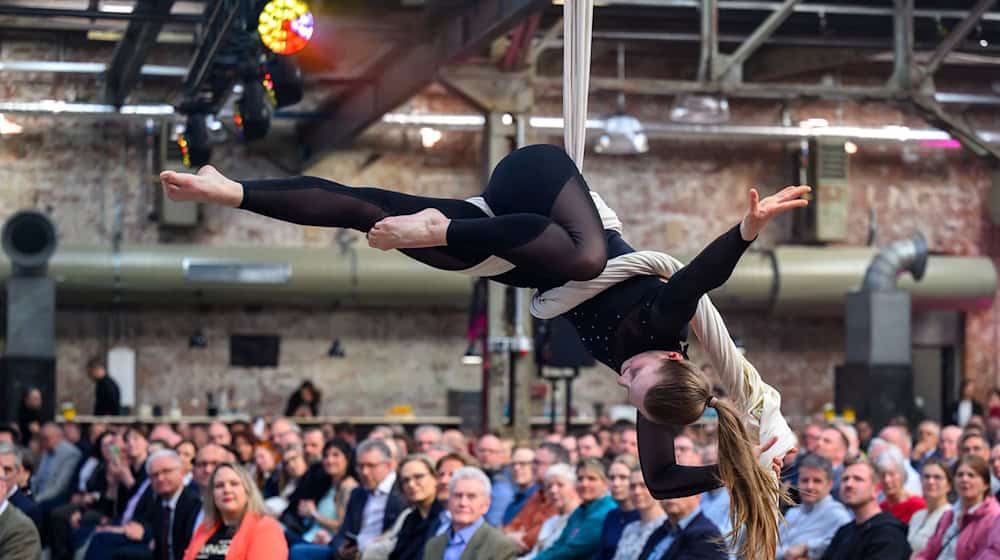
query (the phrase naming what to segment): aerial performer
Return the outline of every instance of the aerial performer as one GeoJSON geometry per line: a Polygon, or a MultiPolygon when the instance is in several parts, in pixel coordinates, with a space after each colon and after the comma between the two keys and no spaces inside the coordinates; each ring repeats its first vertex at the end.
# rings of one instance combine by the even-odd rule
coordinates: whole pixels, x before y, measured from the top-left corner
{"type": "Polygon", "coordinates": [[[517,149],[498,163],[482,196],[467,200],[420,197],[377,188],[356,188],[313,176],[234,182],[209,165],[194,174],[163,171],[159,177],[169,198],[234,207],[300,225],[349,228],[366,233],[370,246],[385,250],[394,249],[435,268],[483,276],[508,285],[535,288],[532,313],[546,317],[561,313],[573,323],[592,356],[619,373],[618,383],[627,389],[629,402],[637,407],[640,459],[650,489],[658,499],[693,495],[724,485],[731,491],[734,527],[746,526],[743,545],[773,551],[772,543],[761,543],[772,530],[777,535],[779,488],[768,466],[775,457],[761,465],[744,420],[759,426],[761,445],[776,437],[783,454],[795,444],[775,402],[780,398],[753,373],[742,372],[733,401],[714,398],[710,381],[686,356],[687,325],[695,318],[701,299],[728,279],[740,258],[765,225],[778,214],[807,205],[808,186],[791,186],[761,200],[756,189],[749,189],[745,218],[712,242],[688,264],[668,275],[644,273],[643,256],[624,241],[616,215],[589,187],[570,156],[559,146],[540,144],[517,149]],[[674,461],[673,438],[680,428],[699,419],[708,406],[718,411],[719,464],[700,467],[680,466],[674,461]],[[749,403],[754,391],[766,395],[749,403]]]}

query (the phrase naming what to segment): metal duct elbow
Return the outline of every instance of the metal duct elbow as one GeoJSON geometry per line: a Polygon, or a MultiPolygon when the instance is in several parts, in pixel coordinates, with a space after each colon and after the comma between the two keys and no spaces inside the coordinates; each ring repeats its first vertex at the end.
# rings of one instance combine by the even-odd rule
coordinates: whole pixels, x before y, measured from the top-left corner
{"type": "Polygon", "coordinates": [[[15,213],[5,222],[1,236],[3,249],[10,259],[12,266],[12,276],[46,276],[49,261],[56,249],[57,243],[56,227],[46,215],[34,210],[23,210],[15,213]]]}
{"type": "Polygon", "coordinates": [[[909,238],[895,242],[882,249],[872,260],[865,273],[861,288],[861,292],[884,291],[896,289],[899,274],[909,271],[917,281],[923,277],[926,270],[928,255],[928,248],[926,238],[919,231],[909,238]]]}

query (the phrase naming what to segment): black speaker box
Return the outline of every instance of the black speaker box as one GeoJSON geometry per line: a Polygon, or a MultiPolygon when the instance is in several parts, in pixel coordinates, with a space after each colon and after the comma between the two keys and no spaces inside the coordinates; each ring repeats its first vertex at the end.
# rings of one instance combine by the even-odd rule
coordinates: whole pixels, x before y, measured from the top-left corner
{"type": "Polygon", "coordinates": [[[854,409],[858,419],[866,419],[876,426],[888,425],[889,420],[897,416],[904,416],[911,420],[915,417],[913,373],[911,366],[875,366],[846,364],[837,367],[835,373],[835,407],[839,413],[849,407],[854,409]]]}
{"type": "Polygon", "coordinates": [[[55,399],[55,360],[50,358],[36,358],[0,357],[0,420],[16,422],[21,400],[29,388],[36,387],[41,391],[43,402],[42,407],[43,419],[48,420],[54,418],[56,408],[55,399]]]}
{"type": "Polygon", "coordinates": [[[543,366],[564,368],[592,367],[596,361],[583,344],[573,324],[567,319],[561,316],[549,320],[535,321],[535,336],[536,362],[543,366]]]}

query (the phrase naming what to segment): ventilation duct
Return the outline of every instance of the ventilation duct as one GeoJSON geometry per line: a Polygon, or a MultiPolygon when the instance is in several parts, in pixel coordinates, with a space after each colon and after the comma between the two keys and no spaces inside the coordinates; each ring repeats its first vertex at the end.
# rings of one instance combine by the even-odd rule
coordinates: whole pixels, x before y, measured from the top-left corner
{"type": "Polygon", "coordinates": [[[835,390],[838,408],[853,407],[859,417],[872,421],[873,425],[884,425],[895,416],[913,416],[914,388],[912,368],[911,295],[897,287],[898,277],[908,271],[918,281],[922,279],[927,267],[928,249],[925,237],[919,232],[910,238],[896,242],[882,249],[872,260],[865,273],[860,290],[847,295],[845,324],[846,364],[838,369],[835,390]]]}
{"type": "Polygon", "coordinates": [[[0,416],[12,421],[20,407],[20,401],[30,388],[38,388],[42,397],[42,419],[52,419],[55,409],[55,338],[54,334],[55,302],[55,281],[47,276],[48,263],[56,248],[57,238],[55,226],[45,215],[32,210],[17,212],[7,220],[2,231],[2,246],[11,263],[11,273],[5,283],[6,313],[6,336],[3,354],[0,358],[0,416]]]}

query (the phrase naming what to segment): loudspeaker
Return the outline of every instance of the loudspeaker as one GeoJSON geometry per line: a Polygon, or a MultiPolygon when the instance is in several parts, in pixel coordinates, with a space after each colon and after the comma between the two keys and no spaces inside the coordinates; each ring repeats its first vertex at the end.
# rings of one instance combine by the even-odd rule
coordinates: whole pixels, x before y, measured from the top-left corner
{"type": "Polygon", "coordinates": [[[12,276],[6,280],[6,337],[4,355],[11,356],[37,358],[49,358],[55,355],[54,317],[55,311],[55,281],[47,277],[34,277],[12,276]]]}
{"type": "Polygon", "coordinates": [[[539,365],[562,368],[592,367],[596,361],[583,344],[573,324],[566,318],[560,316],[549,320],[536,320],[534,327],[535,337],[536,361],[539,365]]]}
{"type": "Polygon", "coordinates": [[[280,344],[280,336],[274,335],[232,335],[230,339],[230,366],[257,367],[277,367],[279,362],[280,344]]]}
{"type": "Polygon", "coordinates": [[[0,420],[11,421],[16,421],[21,401],[29,388],[34,387],[41,391],[43,400],[42,407],[43,419],[50,420],[54,417],[56,408],[55,403],[55,360],[51,358],[25,358],[4,356],[0,360],[0,420]]]}
{"type": "Polygon", "coordinates": [[[839,412],[849,407],[855,410],[857,418],[869,420],[873,426],[886,426],[891,418],[902,415],[913,421],[915,414],[912,366],[879,366],[846,364],[837,367],[835,371],[835,407],[839,412]]]}

